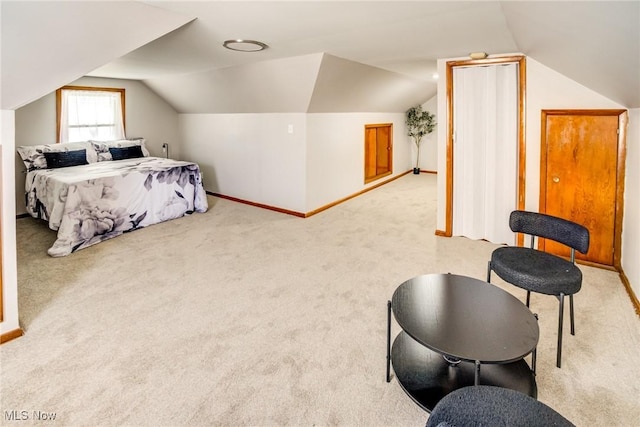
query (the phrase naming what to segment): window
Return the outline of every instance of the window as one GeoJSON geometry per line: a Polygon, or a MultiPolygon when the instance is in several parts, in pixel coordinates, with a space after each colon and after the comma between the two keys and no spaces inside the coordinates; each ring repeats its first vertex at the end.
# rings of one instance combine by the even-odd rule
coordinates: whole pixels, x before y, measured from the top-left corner
{"type": "Polygon", "coordinates": [[[74,142],[92,140],[99,140],[103,141],[110,140],[125,139],[125,122],[124,117],[125,107],[125,89],[69,86],[64,86],[56,91],[57,119],[57,130],[58,142],[74,142]]]}

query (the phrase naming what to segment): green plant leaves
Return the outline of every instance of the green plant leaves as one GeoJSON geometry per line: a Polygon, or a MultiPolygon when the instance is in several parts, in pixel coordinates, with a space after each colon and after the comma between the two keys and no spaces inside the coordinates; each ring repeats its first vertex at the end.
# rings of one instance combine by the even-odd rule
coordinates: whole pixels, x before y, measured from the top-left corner
{"type": "Polygon", "coordinates": [[[417,105],[419,106],[413,107],[406,111],[406,118],[407,132],[408,136],[414,138],[414,141],[418,146],[422,138],[422,137],[432,132],[436,125],[435,116],[428,111],[423,110],[421,105],[417,105]]]}

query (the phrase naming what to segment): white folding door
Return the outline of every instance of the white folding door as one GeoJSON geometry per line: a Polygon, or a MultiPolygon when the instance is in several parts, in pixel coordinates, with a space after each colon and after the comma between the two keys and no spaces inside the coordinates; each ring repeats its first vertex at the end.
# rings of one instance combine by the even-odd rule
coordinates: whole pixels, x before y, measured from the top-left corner
{"type": "Polygon", "coordinates": [[[514,244],[514,235],[508,227],[509,214],[516,208],[517,201],[518,145],[518,63],[507,63],[494,65],[457,67],[453,69],[453,115],[454,137],[453,164],[453,235],[486,240],[492,242],[514,244]]]}

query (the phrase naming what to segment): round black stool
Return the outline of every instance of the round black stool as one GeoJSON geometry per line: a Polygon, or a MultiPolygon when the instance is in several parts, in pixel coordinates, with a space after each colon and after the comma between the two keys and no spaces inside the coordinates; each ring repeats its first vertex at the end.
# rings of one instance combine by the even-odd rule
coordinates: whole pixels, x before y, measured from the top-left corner
{"type": "Polygon", "coordinates": [[[501,426],[518,427],[574,426],[572,423],[551,408],[531,397],[517,391],[500,387],[479,385],[460,388],[450,393],[440,400],[429,416],[426,427],[447,427],[488,426],[497,427],[501,426]]]}

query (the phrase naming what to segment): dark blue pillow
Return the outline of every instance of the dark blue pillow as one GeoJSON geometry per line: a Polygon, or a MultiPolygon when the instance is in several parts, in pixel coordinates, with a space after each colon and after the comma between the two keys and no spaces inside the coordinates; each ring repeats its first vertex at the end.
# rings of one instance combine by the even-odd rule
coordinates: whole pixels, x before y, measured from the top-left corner
{"type": "Polygon", "coordinates": [[[108,148],[113,160],[120,160],[134,158],[139,158],[144,156],[142,150],[141,146],[137,145],[135,146],[117,148],[115,147],[108,148]]]}
{"type": "Polygon", "coordinates": [[[88,164],[86,157],[86,148],[81,150],[68,151],[54,152],[44,152],[43,154],[46,160],[47,168],[60,168],[88,164]]]}

